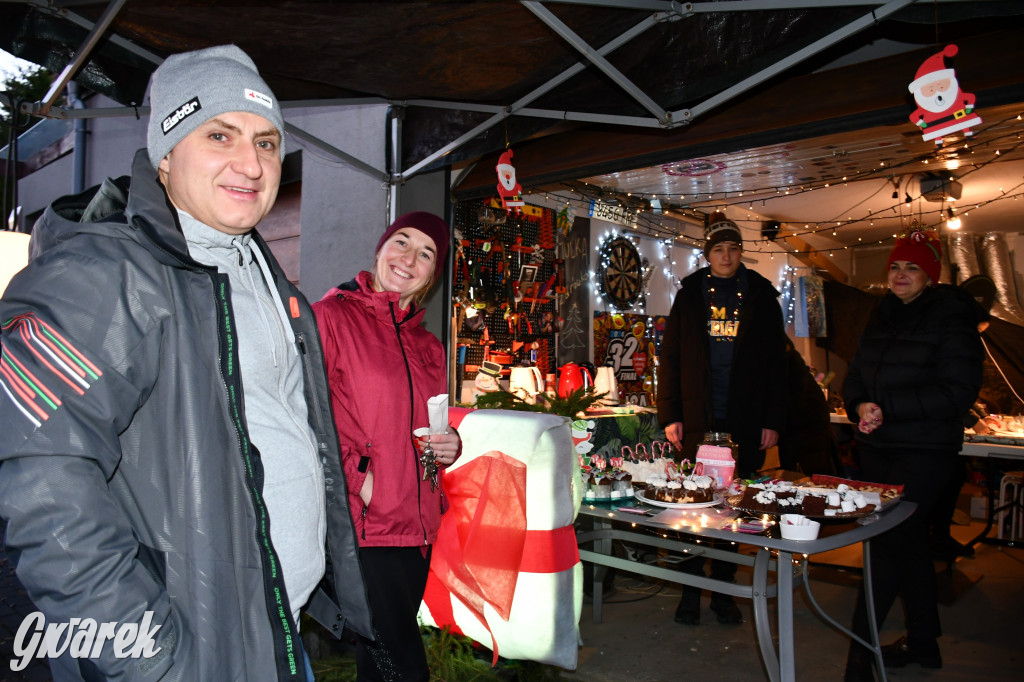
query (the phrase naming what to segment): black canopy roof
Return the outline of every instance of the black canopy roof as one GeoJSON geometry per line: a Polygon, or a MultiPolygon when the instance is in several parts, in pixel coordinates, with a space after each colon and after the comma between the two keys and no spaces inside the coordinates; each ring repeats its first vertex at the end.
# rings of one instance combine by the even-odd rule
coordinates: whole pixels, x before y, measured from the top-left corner
{"type": "MultiPolygon", "coordinates": [[[[886,40],[932,47],[953,30],[959,39],[996,33],[1021,35],[1024,3],[1005,0],[959,2],[947,0],[733,0],[687,3],[652,0],[448,1],[417,2],[285,1],[113,0],[109,2],[32,0],[0,3],[0,48],[60,73],[73,63],[77,82],[126,106],[142,104],[149,73],[170,53],[230,42],[246,50],[283,103],[386,102],[404,106],[401,168],[391,173],[424,170],[476,159],[528,139],[545,135],[553,146],[561,134],[625,127],[651,140],[663,135],[667,146],[677,145],[681,134],[699,138],[698,123],[727,111],[741,95],[767,91],[840,58],[859,59],[867,46],[886,40]],[[107,27],[91,47],[88,39],[97,26],[107,27]]],[[[1005,75],[1006,83],[1019,89],[1017,73],[1005,75]]],[[[572,173],[572,161],[563,159],[561,173],[572,173]]],[[[629,148],[615,153],[616,158],[629,159],[629,148]]],[[[519,170],[525,180],[532,170],[519,170]]]]}

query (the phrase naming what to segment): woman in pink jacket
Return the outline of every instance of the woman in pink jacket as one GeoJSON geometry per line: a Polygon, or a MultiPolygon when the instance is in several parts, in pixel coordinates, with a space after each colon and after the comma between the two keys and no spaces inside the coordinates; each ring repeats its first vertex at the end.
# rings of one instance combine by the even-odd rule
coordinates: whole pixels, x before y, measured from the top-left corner
{"type": "Polygon", "coordinates": [[[354,280],[333,289],[313,306],[324,348],[333,412],[339,435],[348,499],[360,547],[359,555],[373,617],[376,641],[360,638],[357,648],[358,680],[430,680],[416,616],[426,583],[430,554],[446,504],[436,480],[436,469],[420,453],[432,449],[436,467],[446,467],[456,460],[462,444],[456,431],[416,439],[413,430],[428,426],[427,398],[447,392],[447,357],[439,340],[422,326],[422,301],[441,272],[451,239],[448,225],[440,218],[424,211],[401,215],[380,237],[372,272],[360,272],[354,280]]]}

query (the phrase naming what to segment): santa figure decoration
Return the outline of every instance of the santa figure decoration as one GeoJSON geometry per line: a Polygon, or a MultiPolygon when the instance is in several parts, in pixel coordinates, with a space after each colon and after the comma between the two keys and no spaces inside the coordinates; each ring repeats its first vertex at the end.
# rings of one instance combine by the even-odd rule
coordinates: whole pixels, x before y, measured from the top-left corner
{"type": "Polygon", "coordinates": [[[961,130],[969,137],[972,133],[971,128],[982,123],[982,119],[974,113],[975,95],[960,90],[954,69],[946,66],[945,60],[954,57],[958,52],[957,45],[948,45],[940,52],[933,55],[924,61],[917,71],[915,80],[909,85],[909,91],[913,94],[918,107],[910,116],[910,120],[922,129],[924,141],[934,140],[937,145],[942,143],[944,137],[961,130]]]}
{"type": "Polygon", "coordinates": [[[497,189],[503,206],[509,213],[514,209],[517,214],[521,213],[521,208],[525,203],[521,198],[522,187],[516,180],[516,172],[511,163],[513,153],[511,149],[507,149],[499,158],[496,168],[498,179],[497,189]]]}

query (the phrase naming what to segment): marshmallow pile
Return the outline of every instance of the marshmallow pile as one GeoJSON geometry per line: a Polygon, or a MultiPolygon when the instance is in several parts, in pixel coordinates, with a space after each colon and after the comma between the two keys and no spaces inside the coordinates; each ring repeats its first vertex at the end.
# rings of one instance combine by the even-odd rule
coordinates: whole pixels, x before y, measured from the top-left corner
{"type": "Polygon", "coordinates": [[[827,494],[827,507],[825,510],[825,516],[835,516],[837,512],[846,513],[850,513],[866,507],[868,503],[866,498],[863,494],[856,490],[852,489],[846,484],[839,484],[834,492],[827,494]]]}

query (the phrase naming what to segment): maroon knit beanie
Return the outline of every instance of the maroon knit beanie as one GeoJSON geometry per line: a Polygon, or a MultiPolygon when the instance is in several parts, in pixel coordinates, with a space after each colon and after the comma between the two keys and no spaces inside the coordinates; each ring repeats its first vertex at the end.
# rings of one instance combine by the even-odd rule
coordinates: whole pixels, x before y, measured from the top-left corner
{"type": "Polygon", "coordinates": [[[937,232],[933,230],[916,229],[898,238],[895,245],[889,256],[888,265],[890,265],[895,261],[906,261],[914,263],[922,269],[931,279],[933,283],[938,283],[941,272],[941,244],[937,232]]]}
{"type": "Polygon", "coordinates": [[[376,247],[375,254],[379,252],[387,240],[397,231],[402,228],[414,228],[424,233],[433,240],[436,252],[434,278],[438,277],[444,265],[450,242],[450,233],[447,223],[439,217],[431,213],[423,211],[418,211],[405,214],[399,217],[385,230],[376,247]]]}

